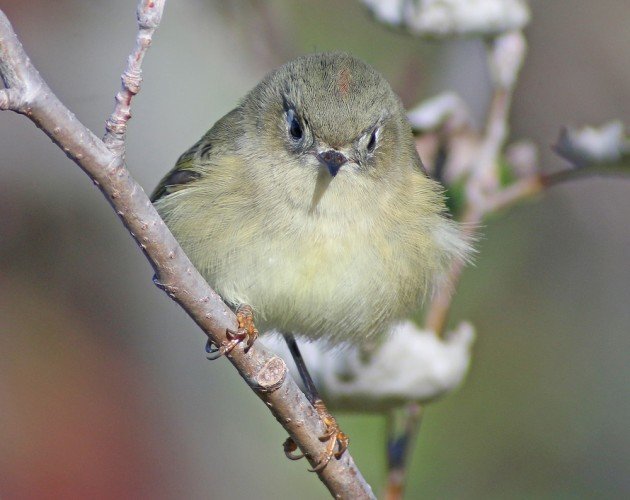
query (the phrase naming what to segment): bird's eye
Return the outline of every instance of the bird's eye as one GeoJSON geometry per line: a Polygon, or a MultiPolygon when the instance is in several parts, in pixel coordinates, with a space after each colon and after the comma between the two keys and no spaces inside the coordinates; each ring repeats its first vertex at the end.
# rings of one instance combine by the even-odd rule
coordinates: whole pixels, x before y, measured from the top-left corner
{"type": "Polygon", "coordinates": [[[301,140],[303,136],[303,131],[299,120],[294,110],[290,109],[287,113],[287,120],[289,129],[289,133],[292,138],[297,141],[301,140]]]}
{"type": "Polygon", "coordinates": [[[367,150],[370,154],[371,153],[373,152],[376,146],[377,132],[378,129],[374,129],[371,134],[370,137],[369,141],[367,145],[367,150]]]}

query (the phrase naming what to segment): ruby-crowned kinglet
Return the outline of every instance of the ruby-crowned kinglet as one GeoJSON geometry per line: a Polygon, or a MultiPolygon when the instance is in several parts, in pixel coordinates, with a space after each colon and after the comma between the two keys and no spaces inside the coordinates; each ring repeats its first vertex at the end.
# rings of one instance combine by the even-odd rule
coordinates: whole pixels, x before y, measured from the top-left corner
{"type": "Polygon", "coordinates": [[[313,339],[324,339],[334,345],[345,342],[359,343],[377,338],[395,321],[411,314],[454,259],[465,257],[468,249],[455,223],[448,219],[441,187],[424,173],[402,104],[383,77],[364,62],[340,52],[303,56],[270,73],[229,113],[219,120],[201,139],[180,157],[174,169],[161,181],[152,196],[155,206],[193,263],[229,305],[251,304],[261,331],[274,329],[313,339]]]}
{"type": "MultiPolygon", "coordinates": [[[[423,170],[402,104],[383,77],[366,64],[346,54],[328,53],[303,56],[272,72],[245,97],[239,106],[219,120],[197,143],[181,156],[173,170],[162,180],[151,197],[155,206],[196,267],[229,305],[248,307],[238,312],[239,332],[228,332],[230,341],[215,351],[225,354],[246,337],[250,346],[258,332],[253,326],[250,305],[260,329],[283,332],[306,388],[307,395],[327,428],[320,440],[328,442],[325,452],[313,470],[321,470],[334,457],[339,458],[348,446],[348,439],[324,405],[305,366],[293,335],[325,340],[330,345],[345,343],[370,344],[387,332],[392,323],[412,313],[454,259],[464,258],[469,250],[456,225],[447,217],[442,190],[423,170]]],[[[295,460],[296,443],[290,438],[284,443],[286,456],[295,460]]]]}

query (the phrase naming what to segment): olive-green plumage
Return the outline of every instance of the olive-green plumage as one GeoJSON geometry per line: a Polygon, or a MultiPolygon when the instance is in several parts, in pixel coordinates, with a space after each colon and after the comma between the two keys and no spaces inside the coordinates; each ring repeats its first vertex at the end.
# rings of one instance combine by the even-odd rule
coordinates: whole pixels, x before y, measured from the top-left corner
{"type": "Polygon", "coordinates": [[[334,343],[360,342],[382,334],[394,322],[412,313],[454,258],[464,258],[469,247],[461,240],[457,226],[447,218],[441,188],[424,174],[401,103],[382,76],[366,64],[346,54],[328,53],[300,57],[271,73],[245,97],[239,106],[216,123],[191,149],[184,153],[153,194],[155,206],[198,269],[223,298],[232,305],[249,304],[254,308],[259,330],[276,329],[313,339],[322,338],[334,343]]]}

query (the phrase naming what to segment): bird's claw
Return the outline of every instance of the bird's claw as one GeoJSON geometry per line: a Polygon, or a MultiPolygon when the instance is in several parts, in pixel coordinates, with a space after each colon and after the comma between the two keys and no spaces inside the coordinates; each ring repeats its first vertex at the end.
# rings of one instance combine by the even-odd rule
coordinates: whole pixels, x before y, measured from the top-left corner
{"type": "MultiPolygon", "coordinates": [[[[322,457],[314,468],[308,470],[312,472],[319,472],[325,468],[333,457],[338,460],[348,448],[349,440],[348,436],[342,432],[334,417],[328,411],[322,400],[318,399],[314,404],[315,409],[326,426],[326,431],[319,437],[319,441],[328,443],[322,457]]],[[[290,460],[298,460],[304,456],[304,454],[293,454],[298,448],[293,438],[288,437],[283,446],[285,454],[290,460]]]]}
{"type": "Polygon", "coordinates": [[[291,460],[298,460],[306,456],[302,453],[296,454],[293,453],[299,448],[293,439],[294,438],[288,437],[285,441],[283,445],[284,452],[286,457],[291,460]]]}
{"type": "Polygon", "coordinates": [[[245,352],[249,350],[257,338],[259,333],[254,323],[253,309],[248,305],[240,305],[237,310],[236,315],[238,323],[238,329],[234,331],[226,329],[226,341],[218,347],[212,340],[208,340],[206,347],[206,351],[209,355],[206,359],[215,360],[222,356],[227,355],[241,342],[246,341],[245,352]]]}
{"type": "Polygon", "coordinates": [[[323,435],[319,437],[319,440],[327,443],[325,452],[322,458],[314,468],[309,470],[313,472],[317,472],[325,468],[333,457],[338,460],[348,448],[349,438],[346,434],[342,432],[336,420],[327,409],[322,400],[317,400],[313,405],[327,427],[323,435]]]}

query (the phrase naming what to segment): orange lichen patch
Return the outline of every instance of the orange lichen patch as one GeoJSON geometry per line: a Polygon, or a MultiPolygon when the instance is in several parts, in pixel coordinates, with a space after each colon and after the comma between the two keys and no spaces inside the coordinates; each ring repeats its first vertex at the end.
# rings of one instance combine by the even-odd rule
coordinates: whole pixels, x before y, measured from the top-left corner
{"type": "Polygon", "coordinates": [[[345,67],[339,72],[337,83],[339,92],[343,98],[348,94],[350,88],[351,78],[351,73],[349,68],[345,67]]]}

